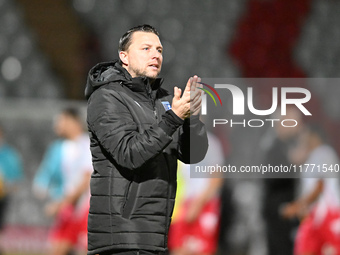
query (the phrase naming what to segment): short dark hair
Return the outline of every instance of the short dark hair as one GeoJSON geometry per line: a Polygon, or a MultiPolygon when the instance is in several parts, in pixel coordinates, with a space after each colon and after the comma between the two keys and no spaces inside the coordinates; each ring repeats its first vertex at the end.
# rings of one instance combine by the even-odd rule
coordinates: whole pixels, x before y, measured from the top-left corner
{"type": "Polygon", "coordinates": [[[75,120],[81,123],[82,121],[82,117],[79,109],[75,107],[68,107],[64,108],[61,112],[63,114],[70,117],[75,120]]]}
{"type": "Polygon", "coordinates": [[[140,25],[132,28],[130,29],[120,38],[118,48],[118,52],[122,51],[126,51],[129,47],[131,43],[132,34],[135,32],[141,31],[144,32],[148,32],[156,34],[159,38],[159,34],[158,32],[153,26],[146,24],[142,25],[140,25]]]}

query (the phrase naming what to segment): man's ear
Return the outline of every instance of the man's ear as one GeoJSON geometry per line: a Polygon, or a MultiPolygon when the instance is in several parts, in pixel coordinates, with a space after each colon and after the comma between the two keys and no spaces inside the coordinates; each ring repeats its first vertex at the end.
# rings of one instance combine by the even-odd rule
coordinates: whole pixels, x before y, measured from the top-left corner
{"type": "Polygon", "coordinates": [[[122,63],[122,64],[127,66],[128,64],[128,57],[126,51],[120,51],[119,53],[119,57],[122,63]]]}

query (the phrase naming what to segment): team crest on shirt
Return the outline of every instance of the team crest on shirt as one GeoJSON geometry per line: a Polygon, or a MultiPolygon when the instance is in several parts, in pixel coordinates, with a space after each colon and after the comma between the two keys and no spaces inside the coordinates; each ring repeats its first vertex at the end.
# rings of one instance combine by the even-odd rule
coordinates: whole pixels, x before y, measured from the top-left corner
{"type": "Polygon", "coordinates": [[[170,110],[171,108],[171,104],[167,101],[163,101],[162,103],[166,111],[170,110]]]}

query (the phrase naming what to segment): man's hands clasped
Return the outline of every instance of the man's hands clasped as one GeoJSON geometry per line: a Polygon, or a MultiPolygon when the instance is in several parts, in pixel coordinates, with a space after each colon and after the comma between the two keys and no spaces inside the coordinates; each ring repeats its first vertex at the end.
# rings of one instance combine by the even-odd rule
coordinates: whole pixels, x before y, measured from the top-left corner
{"type": "Polygon", "coordinates": [[[196,75],[194,77],[190,77],[186,85],[186,87],[182,96],[182,90],[176,86],[174,89],[174,97],[172,103],[172,110],[176,115],[182,119],[186,119],[193,115],[197,115],[200,113],[202,100],[203,90],[200,90],[204,86],[200,84],[201,78],[196,75]]]}

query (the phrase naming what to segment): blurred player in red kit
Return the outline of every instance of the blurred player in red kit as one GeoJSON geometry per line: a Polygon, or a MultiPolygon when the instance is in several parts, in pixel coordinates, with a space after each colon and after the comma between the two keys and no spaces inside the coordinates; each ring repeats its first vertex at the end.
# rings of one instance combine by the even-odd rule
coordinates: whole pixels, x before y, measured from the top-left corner
{"type": "Polygon", "coordinates": [[[287,205],[283,210],[283,215],[288,218],[299,217],[301,221],[297,234],[295,242],[294,255],[319,255],[323,254],[336,255],[340,255],[340,198],[339,179],[334,176],[334,171],[332,176],[330,176],[331,172],[327,173],[320,171],[324,165],[328,169],[337,167],[339,163],[338,156],[332,147],[326,144],[326,137],[324,132],[319,125],[311,124],[301,136],[299,145],[293,153],[294,163],[302,164],[303,168],[301,174],[301,196],[295,201],[287,205]]]}

